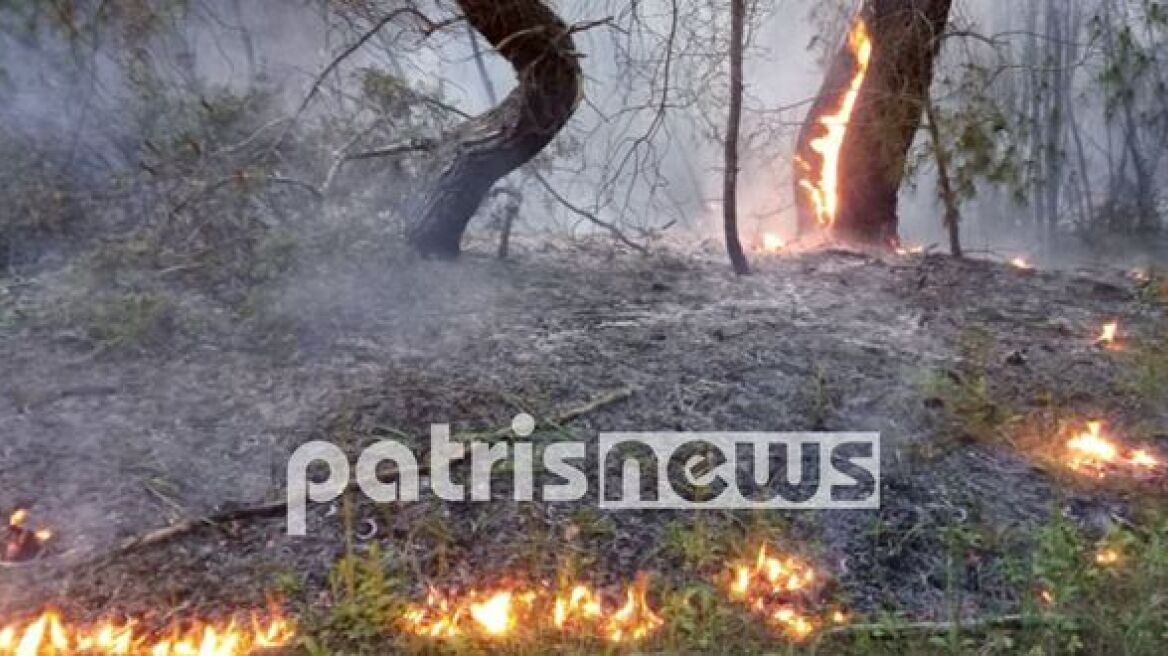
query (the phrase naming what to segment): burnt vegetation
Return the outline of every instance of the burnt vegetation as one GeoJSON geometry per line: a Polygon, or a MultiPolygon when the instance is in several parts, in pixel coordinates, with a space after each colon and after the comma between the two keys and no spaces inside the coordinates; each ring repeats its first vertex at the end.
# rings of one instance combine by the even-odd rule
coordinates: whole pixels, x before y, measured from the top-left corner
{"type": "MultiPolygon", "coordinates": [[[[1168,224],[1164,206],[1168,13],[1152,0],[889,0],[761,2],[474,0],[250,3],[244,0],[0,2],[0,519],[0,656],[130,652],[81,646],[84,629],[133,617],[140,653],[181,655],[166,635],[197,635],[275,603],[240,644],[310,654],[457,653],[594,653],[1161,654],[1168,628],[1162,589],[1168,584],[1168,224]],[[308,508],[308,537],[286,535],[287,460],[304,443],[329,441],[355,461],[364,447],[390,439],[417,453],[421,481],[431,482],[430,425],[449,423],[455,442],[487,442],[512,454],[578,440],[586,446],[586,478],[622,482],[594,464],[600,432],[878,431],[881,435],[881,508],[855,511],[603,510],[595,488],[581,500],[517,502],[514,463],[496,464],[492,503],[374,502],[353,490],[308,508]]],[[[661,464],[696,500],[715,493],[661,464]]],[[[382,482],[403,481],[400,467],[378,469],[382,482]]]]}

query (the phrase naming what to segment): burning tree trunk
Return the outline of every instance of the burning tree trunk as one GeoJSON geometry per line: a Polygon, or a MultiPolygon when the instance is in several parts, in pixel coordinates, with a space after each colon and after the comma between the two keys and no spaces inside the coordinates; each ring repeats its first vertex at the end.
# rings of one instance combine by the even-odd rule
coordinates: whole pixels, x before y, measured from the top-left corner
{"type": "Polygon", "coordinates": [[[425,255],[455,257],[459,253],[462,236],[472,216],[494,183],[534,157],[550,142],[572,115],[579,100],[582,75],[570,28],[541,0],[458,0],[467,20],[514,66],[519,79],[517,88],[497,107],[461,125],[438,146],[437,155],[443,167],[432,186],[422,195],[416,221],[410,228],[410,241],[425,255]]]}
{"type": "Polygon", "coordinates": [[[832,232],[839,239],[861,245],[889,246],[898,243],[897,197],[908,151],[919,127],[927,92],[932,80],[934,63],[953,0],[867,0],[844,48],[833,60],[820,95],[805,123],[796,151],[798,213],[801,234],[814,227],[832,232]]]}

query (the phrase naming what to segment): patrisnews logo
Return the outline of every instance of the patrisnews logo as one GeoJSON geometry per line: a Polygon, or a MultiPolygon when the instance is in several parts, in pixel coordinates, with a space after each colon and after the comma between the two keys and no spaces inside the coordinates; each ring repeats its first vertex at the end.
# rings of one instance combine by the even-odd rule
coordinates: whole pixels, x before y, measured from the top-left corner
{"type": "Polygon", "coordinates": [[[599,508],[613,510],[660,509],[877,509],[880,504],[880,437],[878,433],[601,433],[599,440],[599,508]]]}
{"type": "Polygon", "coordinates": [[[596,473],[598,507],[611,510],[658,509],[874,509],[880,506],[880,437],[878,433],[600,433],[597,462],[590,462],[587,442],[561,441],[545,444],[528,441],[535,428],[535,419],[525,414],[516,417],[512,425],[516,440],[489,442],[453,440],[449,424],[432,424],[427,476],[423,477],[416,452],[395,440],[381,440],[364,449],[352,464],[349,453],[331,442],[315,441],[299,446],[287,464],[288,531],[292,535],[306,535],[308,502],[329,503],[344,494],[354,482],[365,496],[379,503],[417,502],[424,492],[449,503],[478,503],[502,500],[494,484],[509,477],[509,496],[515,502],[580,502],[590,493],[589,471],[596,473]]]}

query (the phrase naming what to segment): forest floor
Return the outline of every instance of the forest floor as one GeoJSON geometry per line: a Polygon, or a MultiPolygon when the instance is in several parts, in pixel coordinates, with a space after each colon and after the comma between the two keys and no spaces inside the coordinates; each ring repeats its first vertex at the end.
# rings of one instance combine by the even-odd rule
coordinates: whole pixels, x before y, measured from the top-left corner
{"type": "Polygon", "coordinates": [[[652,574],[654,597],[723,575],[727,560],[767,539],[774,549],[801,555],[829,582],[821,603],[872,619],[890,611],[919,622],[1017,613],[1029,593],[1015,574],[1054,518],[1067,519],[1092,541],[1119,527],[1143,527],[1147,513],[1164,508],[1165,478],[1095,480],[1068,470],[1063,445],[1088,419],[1103,419],[1112,433],[1168,456],[1168,359],[1163,291],[1120,270],[1045,272],[936,255],[881,258],[833,251],[759,258],[754,275],[737,280],[716,253],[632,256],[589,245],[524,244],[507,262],[469,253],[457,262],[429,262],[391,254],[375,265],[336,263],[263,292],[245,311],[183,286],[178,271],[167,295],[115,292],[97,297],[68,270],[0,284],[0,513],[22,505],[59,534],[46,559],[0,570],[0,622],[52,605],[77,618],[169,608],[175,615],[259,606],[277,592],[318,631],[314,640],[348,645],[370,639],[328,610],[344,605],[336,564],[347,555],[373,553],[387,563],[391,603],[423,597],[428,582],[448,588],[522,576],[553,581],[568,566],[596,587],[613,591],[642,571],[652,574]],[[602,512],[591,498],[577,503],[445,504],[432,499],[390,508],[364,502],[313,506],[309,538],[288,538],[281,514],[192,531],[164,543],[104,558],[126,540],[188,518],[282,500],[288,453],[310,439],[327,439],[352,448],[378,438],[412,439],[422,449],[431,423],[449,423],[461,435],[505,428],[519,411],[542,420],[532,440],[595,439],[599,431],[879,431],[882,437],[883,507],[874,511],[758,512],[602,512]],[[1122,340],[1110,349],[1095,343],[1103,324],[1119,320],[1122,340]],[[561,424],[549,420],[608,396],[605,402],[561,424]]]}

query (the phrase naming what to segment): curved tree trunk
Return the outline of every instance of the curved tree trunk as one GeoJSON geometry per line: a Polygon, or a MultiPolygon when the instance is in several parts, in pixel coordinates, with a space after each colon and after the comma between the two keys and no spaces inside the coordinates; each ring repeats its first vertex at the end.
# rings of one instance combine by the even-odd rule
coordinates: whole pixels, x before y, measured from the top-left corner
{"type": "MultiPolygon", "coordinates": [[[[952,0],[866,0],[861,13],[873,44],[870,64],[850,119],[840,152],[838,206],[833,228],[836,238],[858,245],[888,247],[899,243],[897,201],[908,152],[920,126],[927,92],[932,81],[935,60],[952,5],[952,0]]],[[[855,58],[846,46],[832,64],[823,96],[813,109],[805,131],[813,135],[815,123],[819,116],[837,107],[842,87],[855,69],[855,58]]],[[[800,153],[805,146],[801,138],[800,153]]]]}
{"type": "Polygon", "coordinates": [[[461,239],[468,223],[493,184],[538,154],[555,136],[573,114],[580,97],[582,74],[570,29],[542,0],[457,0],[469,23],[513,65],[519,78],[517,88],[495,108],[457,127],[437,148],[438,161],[444,164],[430,188],[423,193],[409,237],[413,245],[426,256],[453,257],[459,255],[461,239]]]}

